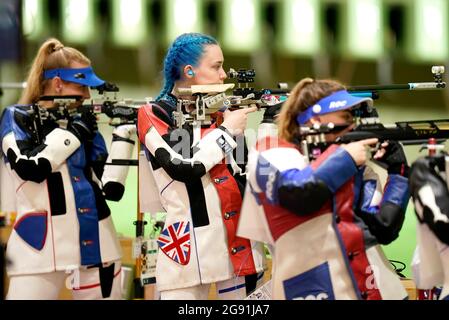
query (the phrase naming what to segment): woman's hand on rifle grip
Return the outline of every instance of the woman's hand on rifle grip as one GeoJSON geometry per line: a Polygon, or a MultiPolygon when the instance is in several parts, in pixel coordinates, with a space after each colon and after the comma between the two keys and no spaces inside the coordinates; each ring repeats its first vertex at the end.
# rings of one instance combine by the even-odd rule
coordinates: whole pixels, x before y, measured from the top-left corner
{"type": "Polygon", "coordinates": [[[368,159],[368,153],[367,146],[375,145],[378,141],[378,139],[376,138],[369,138],[371,139],[366,139],[350,143],[342,146],[346,151],[350,154],[357,166],[361,166],[365,164],[368,159]]]}

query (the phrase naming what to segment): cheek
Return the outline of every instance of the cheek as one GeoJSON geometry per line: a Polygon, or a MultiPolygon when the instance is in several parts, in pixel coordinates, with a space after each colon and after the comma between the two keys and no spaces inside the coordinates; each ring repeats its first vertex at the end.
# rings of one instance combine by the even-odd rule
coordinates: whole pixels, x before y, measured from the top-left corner
{"type": "Polygon", "coordinates": [[[204,72],[199,73],[197,78],[196,81],[200,84],[215,84],[220,82],[220,73],[215,70],[211,69],[213,70],[202,71],[204,72]]]}
{"type": "Polygon", "coordinates": [[[61,95],[75,95],[85,97],[89,95],[88,92],[88,88],[75,86],[65,86],[63,92],[62,90],[61,95]]]}
{"type": "Polygon", "coordinates": [[[78,94],[82,94],[82,90],[79,90],[79,89],[72,86],[65,86],[63,87],[65,92],[67,93],[78,94]]]}
{"type": "Polygon", "coordinates": [[[59,93],[62,95],[69,95],[73,94],[73,92],[72,88],[68,87],[63,87],[62,91],[59,93]]]}

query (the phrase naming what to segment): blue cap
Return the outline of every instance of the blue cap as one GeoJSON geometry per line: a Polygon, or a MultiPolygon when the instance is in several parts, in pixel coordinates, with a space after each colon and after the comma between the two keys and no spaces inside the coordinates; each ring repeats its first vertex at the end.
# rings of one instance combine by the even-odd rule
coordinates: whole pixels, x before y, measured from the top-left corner
{"type": "Polygon", "coordinates": [[[64,68],[52,69],[44,71],[44,79],[51,79],[57,76],[61,78],[62,80],[79,84],[91,87],[97,87],[104,84],[106,82],[101,79],[96,75],[91,67],[87,67],[85,68],[64,68]]]}
{"type": "Polygon", "coordinates": [[[313,116],[320,115],[347,109],[351,108],[363,102],[367,102],[369,106],[373,106],[373,100],[368,97],[360,97],[354,96],[345,90],[340,90],[320,100],[314,105],[309,107],[304,111],[300,113],[297,117],[297,123],[300,125],[304,124],[310,120],[313,116]]]}

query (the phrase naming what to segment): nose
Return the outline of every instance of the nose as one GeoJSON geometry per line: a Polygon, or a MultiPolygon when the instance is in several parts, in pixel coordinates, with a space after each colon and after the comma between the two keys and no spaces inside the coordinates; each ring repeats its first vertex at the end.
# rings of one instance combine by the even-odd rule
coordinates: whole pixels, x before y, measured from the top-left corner
{"type": "Polygon", "coordinates": [[[227,75],[223,68],[221,66],[220,73],[220,78],[221,80],[225,80],[227,77],[227,75]]]}
{"type": "Polygon", "coordinates": [[[83,99],[90,99],[91,95],[90,96],[90,91],[89,87],[85,86],[87,87],[84,88],[83,99]]]}

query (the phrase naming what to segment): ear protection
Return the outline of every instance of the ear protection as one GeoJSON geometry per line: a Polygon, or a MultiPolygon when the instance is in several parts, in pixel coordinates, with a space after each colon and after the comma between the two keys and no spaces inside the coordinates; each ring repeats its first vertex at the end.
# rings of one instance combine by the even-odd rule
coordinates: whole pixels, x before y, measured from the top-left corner
{"type": "Polygon", "coordinates": [[[187,71],[187,75],[192,76],[194,76],[194,73],[192,69],[190,69],[187,71]]]}

